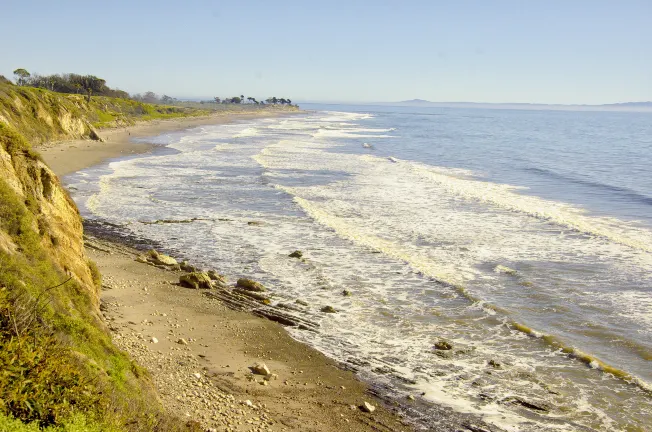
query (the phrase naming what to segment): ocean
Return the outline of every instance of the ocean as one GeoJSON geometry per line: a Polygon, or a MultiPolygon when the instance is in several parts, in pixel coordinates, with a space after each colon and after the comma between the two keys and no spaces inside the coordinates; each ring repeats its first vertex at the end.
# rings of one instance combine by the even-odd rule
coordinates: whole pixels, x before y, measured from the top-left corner
{"type": "Polygon", "coordinates": [[[421,403],[405,411],[423,424],[436,421],[434,406],[476,417],[507,431],[645,431],[652,423],[652,114],[638,113],[390,107],[339,105],[305,105],[302,114],[196,128],[146,139],[160,145],[152,154],[116,160],[64,178],[85,218],[115,225],[164,246],[165,250],[234,278],[243,276],[262,281],[274,295],[274,302],[297,305],[291,312],[320,323],[318,332],[288,329],[295,338],[358,370],[360,376],[403,404],[407,394],[417,395],[421,403]],[[303,260],[287,257],[295,249],[303,251],[303,260]],[[321,313],[323,306],[332,306],[338,313],[321,313]]]}

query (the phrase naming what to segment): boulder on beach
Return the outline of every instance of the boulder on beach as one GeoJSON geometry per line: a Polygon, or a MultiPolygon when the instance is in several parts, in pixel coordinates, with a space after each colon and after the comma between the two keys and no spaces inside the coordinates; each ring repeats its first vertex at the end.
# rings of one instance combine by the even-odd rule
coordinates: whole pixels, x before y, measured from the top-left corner
{"type": "Polygon", "coordinates": [[[176,260],[168,255],[162,254],[153,249],[152,249],[147,252],[147,259],[150,263],[166,266],[173,266],[178,264],[176,260]]]}
{"type": "Polygon", "coordinates": [[[241,278],[237,280],[236,286],[243,289],[250,291],[257,292],[262,292],[266,291],[265,287],[261,284],[258,282],[249,279],[243,278],[241,278]]]}
{"type": "Polygon", "coordinates": [[[350,291],[346,289],[345,288],[342,292],[342,295],[345,296],[350,296],[352,295],[350,291]]]}
{"type": "Polygon", "coordinates": [[[297,258],[299,259],[303,257],[303,255],[302,251],[298,250],[295,250],[295,251],[289,254],[288,256],[293,258],[297,258]]]}
{"type": "Polygon", "coordinates": [[[136,259],[137,262],[144,263],[148,264],[149,263],[148,256],[146,255],[139,255],[136,259]]]}
{"type": "Polygon", "coordinates": [[[320,309],[320,311],[326,313],[337,313],[337,310],[331,306],[325,306],[320,309]]]}
{"type": "Polygon", "coordinates": [[[371,413],[373,413],[374,412],[376,408],[371,404],[365,401],[360,407],[360,410],[364,412],[371,413]]]}
{"type": "Polygon", "coordinates": [[[181,270],[191,273],[192,272],[197,272],[198,270],[197,268],[191,265],[186,261],[184,260],[183,262],[179,264],[181,270]]]}
{"type": "Polygon", "coordinates": [[[220,284],[221,285],[225,285],[227,281],[225,276],[216,272],[215,270],[209,270],[207,273],[210,279],[220,284]]]}
{"type": "Polygon", "coordinates": [[[443,340],[441,340],[436,343],[435,342],[434,348],[438,350],[451,350],[453,347],[451,343],[447,341],[443,340]]]}
{"type": "Polygon", "coordinates": [[[267,365],[264,363],[257,362],[251,366],[249,366],[249,368],[253,374],[266,376],[271,375],[271,372],[267,365]]]}
{"type": "Polygon", "coordinates": [[[181,285],[189,288],[200,289],[209,289],[213,287],[212,281],[208,274],[203,272],[195,272],[182,275],[179,280],[181,285]]]}

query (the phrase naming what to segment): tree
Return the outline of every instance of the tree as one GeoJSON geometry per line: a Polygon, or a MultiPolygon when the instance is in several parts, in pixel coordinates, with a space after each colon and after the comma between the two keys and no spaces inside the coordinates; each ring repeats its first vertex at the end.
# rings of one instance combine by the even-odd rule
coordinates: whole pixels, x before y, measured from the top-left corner
{"type": "Polygon", "coordinates": [[[162,103],[167,104],[172,104],[172,103],[176,102],[176,98],[171,97],[167,95],[163,95],[160,100],[161,100],[162,103]]]}
{"type": "MultiPolygon", "coordinates": [[[[243,103],[245,99],[245,96],[244,95],[240,95],[240,99],[243,103]]],[[[238,103],[240,103],[239,101],[238,103]]]]}
{"type": "Polygon", "coordinates": [[[27,84],[27,80],[31,75],[26,69],[22,68],[19,68],[15,70],[14,69],[13,73],[16,77],[17,84],[21,86],[27,84]]]}
{"type": "Polygon", "coordinates": [[[214,97],[214,100],[216,104],[220,104],[221,102],[221,101],[220,97],[214,97]]]}

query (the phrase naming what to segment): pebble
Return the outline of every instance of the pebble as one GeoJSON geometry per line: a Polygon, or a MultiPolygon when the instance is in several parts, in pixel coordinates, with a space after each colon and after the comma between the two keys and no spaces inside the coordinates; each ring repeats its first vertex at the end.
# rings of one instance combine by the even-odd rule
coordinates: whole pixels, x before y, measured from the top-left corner
{"type": "Polygon", "coordinates": [[[360,407],[360,408],[363,412],[372,413],[374,412],[376,408],[371,404],[365,401],[360,407]]]}

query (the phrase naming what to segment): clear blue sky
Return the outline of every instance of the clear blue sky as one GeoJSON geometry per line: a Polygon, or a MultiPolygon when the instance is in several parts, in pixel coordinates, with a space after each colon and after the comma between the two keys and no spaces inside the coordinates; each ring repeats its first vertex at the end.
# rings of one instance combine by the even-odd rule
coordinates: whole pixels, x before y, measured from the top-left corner
{"type": "Polygon", "coordinates": [[[107,79],[108,84],[134,93],[148,91],[183,97],[199,97],[239,95],[288,97],[294,100],[335,101],[393,101],[417,98],[441,101],[572,103],[600,103],[652,100],[652,0],[554,0],[342,1],[192,1],[173,0],[52,1],[4,0],[1,9],[0,73],[10,77],[16,67],[43,74],[66,72],[91,73],[107,79]]]}

